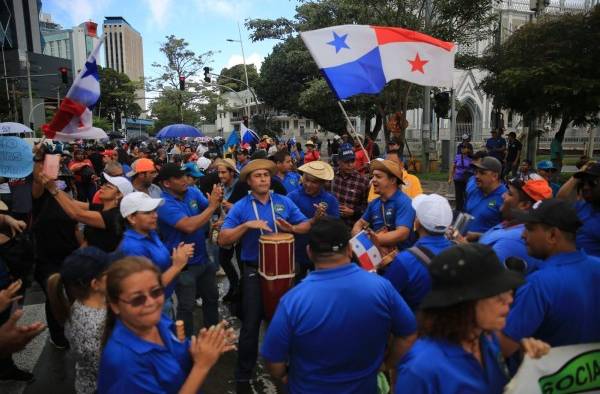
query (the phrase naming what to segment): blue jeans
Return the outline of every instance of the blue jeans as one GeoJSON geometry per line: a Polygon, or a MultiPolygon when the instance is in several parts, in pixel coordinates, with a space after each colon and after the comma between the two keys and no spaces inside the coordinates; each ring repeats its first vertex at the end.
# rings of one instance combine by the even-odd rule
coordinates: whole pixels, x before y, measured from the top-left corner
{"type": "Polygon", "coordinates": [[[215,265],[209,262],[199,265],[191,265],[179,275],[175,291],[178,300],[177,315],[177,320],[183,320],[185,327],[185,333],[187,337],[197,334],[197,330],[194,326],[193,315],[196,299],[198,296],[202,299],[203,321],[205,327],[218,324],[219,320],[218,305],[218,291],[215,274],[216,272],[215,265]]]}
{"type": "Polygon", "coordinates": [[[242,288],[242,324],[239,337],[238,348],[238,357],[236,371],[236,380],[251,380],[258,356],[260,326],[263,319],[263,307],[260,283],[260,277],[255,266],[245,265],[242,272],[241,284],[242,288]]]}

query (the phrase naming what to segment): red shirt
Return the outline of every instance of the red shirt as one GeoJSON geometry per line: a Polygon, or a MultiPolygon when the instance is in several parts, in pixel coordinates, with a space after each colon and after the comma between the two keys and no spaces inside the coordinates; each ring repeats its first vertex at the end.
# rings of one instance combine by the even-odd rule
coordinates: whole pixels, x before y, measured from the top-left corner
{"type": "Polygon", "coordinates": [[[363,149],[359,148],[355,150],[355,157],[354,166],[357,171],[363,175],[366,173],[368,166],[369,160],[363,149]]]}
{"type": "Polygon", "coordinates": [[[304,161],[305,164],[310,162],[315,161],[320,159],[320,155],[318,151],[317,150],[314,150],[310,151],[305,152],[304,161]]]}

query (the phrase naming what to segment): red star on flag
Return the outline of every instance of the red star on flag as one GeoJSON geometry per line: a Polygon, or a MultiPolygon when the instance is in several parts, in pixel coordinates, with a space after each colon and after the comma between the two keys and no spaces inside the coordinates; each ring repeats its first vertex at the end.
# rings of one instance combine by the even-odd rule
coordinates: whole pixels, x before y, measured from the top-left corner
{"type": "Polygon", "coordinates": [[[422,60],[417,52],[416,57],[412,60],[407,60],[411,65],[411,72],[419,71],[423,74],[425,73],[424,69],[424,65],[428,63],[430,61],[426,60],[422,60]]]}

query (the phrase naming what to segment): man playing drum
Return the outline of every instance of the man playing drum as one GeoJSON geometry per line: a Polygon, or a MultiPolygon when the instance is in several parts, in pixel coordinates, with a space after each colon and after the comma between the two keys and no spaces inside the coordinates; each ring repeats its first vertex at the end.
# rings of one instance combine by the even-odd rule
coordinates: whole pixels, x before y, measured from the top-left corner
{"type": "Polygon", "coordinates": [[[230,245],[241,239],[242,250],[241,254],[242,276],[242,324],[239,340],[237,365],[236,370],[237,392],[250,392],[250,382],[258,355],[259,333],[261,323],[263,319],[263,303],[258,270],[259,248],[259,239],[261,235],[279,231],[295,234],[304,234],[310,230],[312,219],[308,220],[291,200],[284,196],[270,193],[271,177],[276,171],[275,165],[271,160],[257,159],[248,163],[240,172],[240,182],[247,182],[251,190],[250,194],[235,203],[228,213],[222,226],[218,241],[220,246],[230,245]]]}

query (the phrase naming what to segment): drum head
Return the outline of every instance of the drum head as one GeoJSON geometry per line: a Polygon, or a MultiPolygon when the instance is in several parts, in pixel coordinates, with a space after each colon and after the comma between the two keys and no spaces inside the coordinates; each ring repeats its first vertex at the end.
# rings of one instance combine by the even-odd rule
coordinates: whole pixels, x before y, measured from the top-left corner
{"type": "Polygon", "coordinates": [[[286,242],[291,242],[294,238],[293,234],[285,233],[274,233],[272,234],[264,234],[260,236],[260,241],[263,242],[271,243],[286,242]]]}

